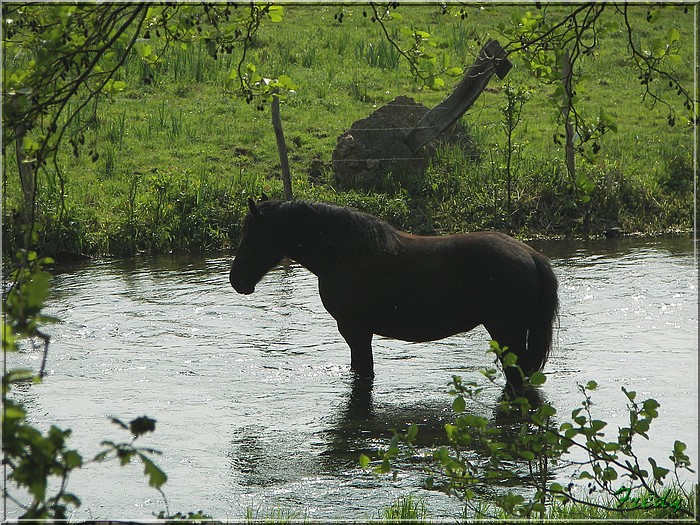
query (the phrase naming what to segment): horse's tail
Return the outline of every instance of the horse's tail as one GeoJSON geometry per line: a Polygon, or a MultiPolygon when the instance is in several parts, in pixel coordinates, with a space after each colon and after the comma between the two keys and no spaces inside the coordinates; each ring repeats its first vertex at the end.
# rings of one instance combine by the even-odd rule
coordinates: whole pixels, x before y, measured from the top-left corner
{"type": "Polygon", "coordinates": [[[530,376],[534,372],[542,370],[549,356],[552,345],[554,324],[558,317],[559,304],[558,293],[558,282],[548,259],[542,254],[536,253],[532,256],[539,274],[540,286],[540,293],[539,300],[533,312],[527,338],[527,353],[518,362],[526,376],[530,376]]]}

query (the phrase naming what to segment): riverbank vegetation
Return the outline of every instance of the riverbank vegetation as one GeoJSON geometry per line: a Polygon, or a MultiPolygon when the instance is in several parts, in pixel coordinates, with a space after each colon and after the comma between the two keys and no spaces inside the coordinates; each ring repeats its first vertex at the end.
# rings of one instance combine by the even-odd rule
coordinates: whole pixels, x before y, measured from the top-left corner
{"type": "MultiPolygon", "coordinates": [[[[633,524],[661,520],[682,520],[670,505],[654,505],[642,494],[635,494],[633,503],[639,502],[648,504],[644,509],[641,504],[636,510],[613,511],[603,510],[596,507],[608,507],[618,503],[597,497],[587,497],[587,504],[554,504],[548,510],[543,519],[549,522],[564,523],[577,521],[584,522],[588,520],[633,524]]],[[[421,497],[409,495],[398,499],[379,511],[376,518],[368,520],[369,524],[378,525],[384,523],[428,524],[437,522],[431,514],[430,505],[421,497]]],[[[287,511],[278,509],[265,512],[250,509],[245,518],[247,523],[258,523],[263,522],[269,525],[276,525],[314,523],[313,519],[297,511],[287,511]]],[[[479,513],[470,513],[465,509],[464,515],[452,517],[455,523],[513,523],[514,516],[487,504],[479,506],[479,513]]],[[[696,492],[670,488],[667,492],[666,501],[677,503],[688,509],[696,508],[696,492]]]]}
{"type": "MultiPolygon", "coordinates": [[[[287,75],[297,88],[281,102],[281,110],[296,198],[334,202],[379,215],[400,228],[419,233],[450,233],[479,229],[502,229],[520,237],[689,231],[693,226],[693,123],[673,81],[640,79],[620,17],[610,9],[602,12],[606,30],[592,50],[577,61],[576,111],[596,125],[590,129],[609,128],[578,159],[575,180],[567,172],[555,83],[539,82],[525,53],[510,55],[514,67],[503,81],[495,78],[461,122],[465,131],[458,142],[441,146],[424,175],[396,175],[374,189],[338,190],[333,183],[331,156],[337,137],[354,122],[402,94],[433,108],[452,89],[428,90],[363,7],[284,6],[283,22],[262,24],[248,44],[246,59],[274,78],[287,75]],[[663,103],[643,94],[650,86],[663,103]]],[[[75,113],[64,134],[65,148],[38,172],[36,228],[43,252],[51,254],[132,254],[137,252],[200,251],[227,249],[236,245],[247,197],[283,197],[279,157],[270,119],[269,103],[256,99],[250,104],[235,94],[233,78],[242,56],[240,45],[212,53],[211,43],[193,41],[172,46],[151,34],[138,40],[113,79],[108,103],[90,104],[75,113]]],[[[401,45],[406,26],[424,32],[424,46],[445,64],[466,69],[487,38],[510,39],[519,16],[539,17],[544,11],[534,6],[483,6],[443,11],[434,6],[403,6],[384,22],[388,35],[401,45]]],[[[692,85],[692,43],[693,11],[683,6],[648,7],[635,5],[628,14],[641,50],[653,52],[652,45],[663,45],[681,84],[692,85]]],[[[13,253],[22,235],[22,192],[16,156],[6,154],[3,184],[3,254],[13,253]]],[[[5,65],[6,76],[30,57],[18,55],[5,65]]],[[[68,101],[68,116],[84,102],[85,93],[68,101]]],[[[547,6],[547,16],[554,20],[560,8],[547,6]]]]}
{"type": "MultiPolygon", "coordinates": [[[[546,375],[537,371],[527,378],[512,354],[502,361],[504,369],[511,367],[523,378],[525,389],[520,392],[505,392],[497,407],[506,418],[499,424],[487,417],[477,415],[484,406],[480,398],[484,387],[477,382],[454,376],[450,384],[454,420],[444,426],[448,444],[433,449],[426,468],[426,488],[445,492],[464,503],[465,517],[472,519],[533,519],[582,517],[621,518],[685,518],[697,520],[697,483],[686,489],[680,476],[684,471],[694,473],[683,442],[676,440],[670,455],[671,465],[667,468],[650,456],[646,462],[639,456],[636,445],[640,438],[648,439],[649,429],[659,414],[659,403],[654,399],[639,400],[636,392],[620,387],[627,400],[628,426],[620,426],[611,437],[606,429],[608,422],[597,418],[593,397],[598,386],[594,379],[577,386],[583,400],[568,418],[540,398],[537,388],[546,382],[546,375]],[[566,464],[576,472],[570,479],[558,479],[556,472],[566,464]]],[[[379,475],[397,472],[394,462],[402,456],[416,457],[417,451],[413,446],[420,430],[418,425],[411,424],[405,432],[395,432],[389,446],[379,450],[374,459],[362,454],[360,461],[364,468],[370,468],[379,475]]],[[[499,375],[494,368],[479,370],[493,384],[499,375]]],[[[501,356],[505,350],[492,340],[489,352],[501,356]]]]}

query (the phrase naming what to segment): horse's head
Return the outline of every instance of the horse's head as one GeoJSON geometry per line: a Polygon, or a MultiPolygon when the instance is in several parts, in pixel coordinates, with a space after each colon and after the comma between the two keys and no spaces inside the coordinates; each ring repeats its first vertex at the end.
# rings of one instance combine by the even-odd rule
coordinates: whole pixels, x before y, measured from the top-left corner
{"type": "Polygon", "coordinates": [[[230,283],[237,292],[244,294],[249,294],[253,292],[256,285],[269,270],[279,263],[284,255],[269,216],[265,213],[263,206],[258,207],[253,200],[248,200],[249,211],[244,222],[242,238],[230,272],[230,283]]]}

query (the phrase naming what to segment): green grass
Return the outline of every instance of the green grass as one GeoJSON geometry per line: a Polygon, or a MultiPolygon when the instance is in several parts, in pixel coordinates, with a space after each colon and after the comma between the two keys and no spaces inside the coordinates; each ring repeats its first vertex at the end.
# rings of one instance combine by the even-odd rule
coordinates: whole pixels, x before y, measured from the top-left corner
{"type": "Polygon", "coordinates": [[[428,511],[424,499],[419,499],[409,495],[398,499],[390,505],[384,508],[380,513],[380,523],[385,522],[426,522],[428,519],[428,511]]]}
{"type": "MultiPolygon", "coordinates": [[[[420,233],[447,233],[487,228],[501,229],[519,236],[596,234],[611,229],[649,233],[692,228],[693,200],[692,125],[679,118],[673,128],[667,124],[668,108],[640,104],[641,85],[627,55],[624,33],[607,36],[596,53],[580,64],[587,76],[579,88],[582,114],[595,118],[602,108],[617,121],[619,131],[604,136],[601,150],[590,163],[578,157],[578,171],[596,184],[587,203],[575,199],[565,172],[563,146],[552,143],[557,118],[546,97],[554,88],[536,84],[517,61],[506,79],[531,91],[514,138],[517,145],[511,215],[505,213],[504,138],[500,108],[506,103],[501,81],[495,79],[461,121],[468,131],[469,155],[463,144],[444,147],[424,177],[394,177],[376,189],[340,192],[332,187],[330,160],[337,137],[353,123],[399,95],[408,95],[431,108],[442,100],[458,79],[441,92],[421,89],[404,62],[384,40],[378,27],[363,16],[361,6],[345,8],[342,25],[332,18],[339,6],[285,6],[285,18],[281,24],[267,24],[258,32],[248,58],[267,76],[289,75],[299,87],[296,94],[283,102],[281,111],[296,196],[356,206],[393,222],[398,227],[420,233]],[[309,167],[315,158],[324,165],[320,176],[309,177],[309,167]]],[[[278,156],[268,107],[262,111],[225,90],[226,79],[239,60],[240,49],[211,60],[204,48],[192,45],[187,50],[172,48],[160,66],[145,65],[136,54],[129,57],[120,77],[128,87],[110,102],[102,104],[90,126],[79,158],[73,158],[68,145],[58,159],[65,184],[65,213],[59,213],[60,181],[52,166],[40,173],[40,229],[45,251],[87,254],[219,250],[235,246],[248,196],[283,197],[278,156]]],[[[499,36],[497,27],[515,12],[535,7],[498,5],[467,8],[467,19],[442,14],[435,6],[402,6],[403,20],[389,23],[389,32],[398,38],[401,25],[410,25],[430,32],[451,63],[468,68],[486,38],[499,36]]],[[[676,27],[681,33],[685,85],[692,88],[692,13],[668,7],[653,26],[645,21],[646,6],[633,7],[635,26],[652,36],[676,27]]],[[[16,161],[7,155],[4,218],[5,249],[12,249],[21,232],[12,217],[20,202],[16,161]]],[[[89,122],[90,114],[84,113],[76,124],[89,122]]],[[[682,109],[672,94],[667,99],[682,109]]]]}
{"type": "MultiPolygon", "coordinates": [[[[543,520],[551,523],[584,522],[588,520],[634,523],[648,523],[652,520],[663,520],[683,522],[692,522],[690,517],[677,511],[674,506],[679,504],[682,508],[697,512],[697,488],[688,491],[673,484],[666,492],[666,497],[663,503],[652,504],[645,500],[642,492],[632,492],[630,500],[620,505],[610,497],[593,494],[585,496],[576,495],[586,503],[571,503],[549,502],[543,520]],[[647,504],[650,508],[633,508],[647,504]]],[[[433,523],[427,499],[409,495],[398,498],[377,512],[378,518],[369,523],[433,523]]],[[[477,523],[510,522],[516,519],[526,522],[526,518],[510,515],[486,502],[481,501],[465,505],[463,515],[452,517],[456,523],[477,523]]],[[[314,522],[308,515],[295,510],[274,508],[266,511],[248,509],[245,519],[246,523],[284,524],[314,522]]],[[[533,522],[540,522],[540,515],[531,517],[533,522]]]]}

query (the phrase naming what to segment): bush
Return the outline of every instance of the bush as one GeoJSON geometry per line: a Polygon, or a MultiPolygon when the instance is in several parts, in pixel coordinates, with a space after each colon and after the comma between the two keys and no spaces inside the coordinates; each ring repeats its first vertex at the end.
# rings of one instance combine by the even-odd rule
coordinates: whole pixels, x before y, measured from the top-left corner
{"type": "MultiPolygon", "coordinates": [[[[508,433],[504,428],[490,425],[488,418],[467,412],[468,402],[479,402],[479,395],[483,388],[473,381],[465,381],[453,375],[450,393],[453,397],[454,422],[445,426],[448,444],[433,451],[431,471],[426,481],[428,488],[438,484],[460,499],[477,514],[484,514],[484,507],[474,505],[477,490],[491,485],[529,487],[532,497],[528,500],[519,492],[504,490],[494,496],[493,503],[506,518],[544,518],[554,504],[575,504],[595,507],[623,517],[630,512],[650,507],[656,515],[698,518],[691,494],[683,490],[677,473],[682,470],[692,471],[684,443],[676,440],[669,458],[673,462],[671,468],[662,467],[653,457],[648,459],[649,466],[643,466],[632,445],[639,436],[647,439],[650,426],[658,416],[659,403],[655,399],[638,400],[636,392],[621,388],[628,401],[629,426],[620,428],[613,439],[607,439],[603,430],[608,423],[594,417],[592,395],[598,384],[592,380],[578,387],[583,397],[581,407],[572,411],[571,419],[560,424],[555,423],[556,409],[548,403],[539,403],[533,389],[545,383],[546,377],[541,371],[525,379],[526,390],[520,393],[505,392],[497,410],[514,417],[516,429],[508,433]],[[565,460],[574,450],[583,451],[587,459],[579,463],[578,479],[588,480],[588,491],[607,497],[607,501],[592,501],[576,493],[573,482],[566,486],[550,481],[551,468],[565,460]],[[484,450],[490,459],[486,462],[476,462],[468,452],[475,449],[484,450]],[[675,481],[676,492],[669,492],[664,484],[672,477],[675,481]]],[[[395,433],[388,448],[379,452],[373,471],[384,474],[391,470],[391,461],[401,453],[401,444],[410,452],[419,427],[411,425],[404,435],[395,433]]],[[[489,352],[500,355],[506,350],[493,341],[489,352]]],[[[481,371],[492,382],[496,381],[496,368],[481,371]]],[[[503,365],[518,368],[516,355],[503,365]]],[[[364,455],[359,459],[362,466],[369,467],[370,459],[364,455]]]]}

